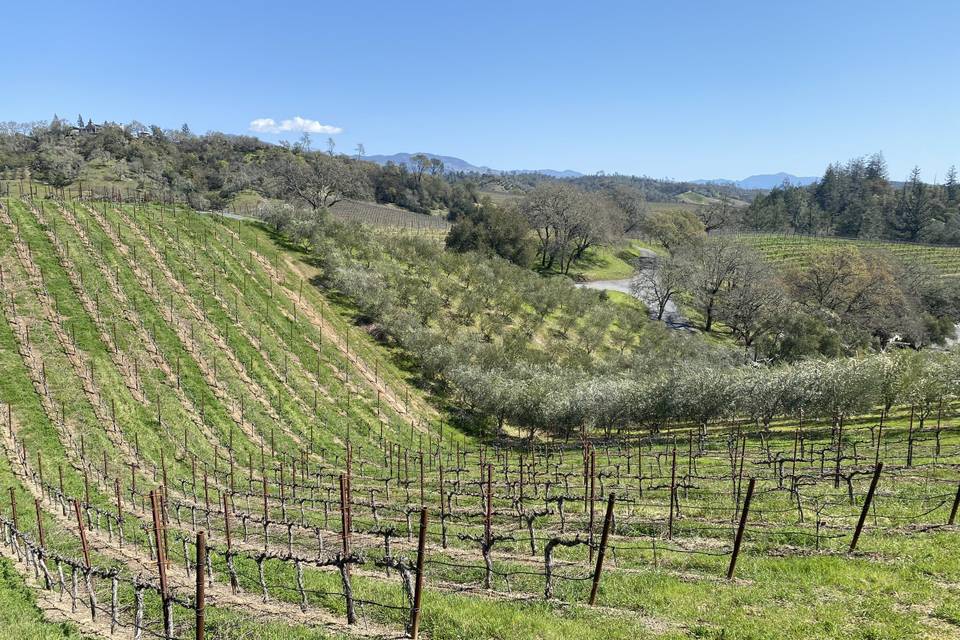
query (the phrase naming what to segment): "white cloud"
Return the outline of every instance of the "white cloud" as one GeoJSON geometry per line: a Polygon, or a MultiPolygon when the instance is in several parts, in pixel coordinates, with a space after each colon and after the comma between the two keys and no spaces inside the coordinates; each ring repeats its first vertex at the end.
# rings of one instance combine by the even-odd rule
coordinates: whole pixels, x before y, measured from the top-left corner
{"type": "Polygon", "coordinates": [[[330,125],[321,124],[319,121],[296,116],[290,119],[285,119],[278,123],[273,118],[257,118],[250,122],[249,129],[254,132],[261,133],[277,134],[288,132],[303,132],[315,134],[337,134],[342,132],[342,128],[330,125]]]}

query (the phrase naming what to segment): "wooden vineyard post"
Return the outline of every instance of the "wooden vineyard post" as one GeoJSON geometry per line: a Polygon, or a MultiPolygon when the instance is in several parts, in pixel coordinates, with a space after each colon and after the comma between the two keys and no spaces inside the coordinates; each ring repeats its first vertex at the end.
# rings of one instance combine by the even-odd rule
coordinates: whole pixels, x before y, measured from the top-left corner
{"type": "Polygon", "coordinates": [[[204,640],[205,634],[205,583],[206,551],[205,532],[199,531],[196,537],[196,586],[195,605],[196,609],[195,628],[195,636],[196,640],[204,640]]]}
{"type": "Polygon", "coordinates": [[[883,461],[876,465],[874,473],[863,505],[849,550],[850,554],[854,552],[867,517],[869,510],[883,466],[883,461]]]}
{"type": "Polygon", "coordinates": [[[409,633],[412,640],[417,640],[419,632],[420,621],[422,608],[422,595],[424,579],[423,571],[425,556],[425,550],[428,520],[428,511],[425,506],[421,510],[420,527],[418,537],[418,548],[416,564],[416,572],[414,596],[413,608],[411,612],[411,616],[409,633]]]}
{"type": "Polygon", "coordinates": [[[741,513],[741,517],[734,544],[734,547],[727,573],[727,580],[733,579],[734,574],[738,557],[742,543],[743,536],[748,518],[750,505],[755,485],[755,478],[751,477],[749,480],[747,491],[741,513]]]}
{"type": "Polygon", "coordinates": [[[952,506],[948,522],[948,525],[954,525],[958,509],[960,506],[960,484],[958,484],[957,492],[952,506]]]}
{"type": "Polygon", "coordinates": [[[591,606],[595,604],[606,549],[610,530],[612,522],[615,499],[615,493],[610,493],[608,499],[604,523],[601,535],[600,545],[597,554],[597,558],[589,600],[591,606]]]}

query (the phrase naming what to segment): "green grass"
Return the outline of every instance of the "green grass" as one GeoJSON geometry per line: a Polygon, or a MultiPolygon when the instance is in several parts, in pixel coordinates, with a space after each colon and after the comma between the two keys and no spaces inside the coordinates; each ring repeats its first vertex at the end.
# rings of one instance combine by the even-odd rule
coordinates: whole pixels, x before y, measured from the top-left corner
{"type": "Polygon", "coordinates": [[[25,584],[11,562],[5,558],[0,558],[0,640],[37,640],[78,639],[83,637],[72,624],[50,622],[45,620],[41,611],[37,606],[33,592],[25,584]]]}
{"type": "Polygon", "coordinates": [[[677,199],[681,202],[698,205],[704,205],[718,202],[718,200],[693,191],[687,191],[678,195],[677,199]]]}
{"type": "Polygon", "coordinates": [[[629,240],[625,244],[615,245],[596,245],[588,249],[583,257],[573,264],[570,275],[576,280],[581,281],[612,280],[622,279],[631,277],[635,270],[632,262],[642,255],[641,250],[653,251],[658,253],[663,252],[661,248],[639,240],[629,240]]]}

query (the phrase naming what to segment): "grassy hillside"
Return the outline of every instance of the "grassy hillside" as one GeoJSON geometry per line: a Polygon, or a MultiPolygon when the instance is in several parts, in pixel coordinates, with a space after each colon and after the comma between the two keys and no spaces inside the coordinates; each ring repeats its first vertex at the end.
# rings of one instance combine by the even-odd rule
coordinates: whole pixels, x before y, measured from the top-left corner
{"type": "MultiPolygon", "coordinates": [[[[438,381],[428,379],[347,294],[320,286],[324,260],[252,221],[221,218],[167,205],[39,198],[0,201],[0,482],[4,539],[0,546],[0,637],[110,637],[111,615],[126,638],[142,616],[145,635],[163,635],[164,601],[172,614],[172,637],[194,637],[197,533],[203,531],[209,546],[207,633],[219,638],[399,637],[410,619],[421,514],[425,508],[422,633],[427,638],[920,638],[960,636],[960,533],[948,521],[960,478],[960,440],[953,397],[919,412],[906,405],[841,419],[778,415],[761,430],[759,418],[694,424],[677,420],[603,435],[613,417],[599,418],[580,440],[492,440],[458,429],[470,407],[438,381]],[[877,460],[886,464],[856,552],[850,548],[877,460]],[[733,578],[726,579],[741,518],[746,529],[733,578]],[[161,590],[157,549],[166,553],[167,593],[161,590]],[[42,619],[33,599],[52,609],[42,619]]],[[[427,281],[434,298],[430,326],[497,350],[515,349],[535,293],[511,282],[487,292],[475,266],[441,254],[434,262],[417,262],[412,247],[439,251],[432,235],[401,243],[401,234],[356,226],[356,234],[381,235],[390,254],[350,256],[380,269],[391,285],[427,281]]],[[[543,362],[563,363],[572,355],[601,360],[631,353],[615,343],[616,321],[597,337],[599,306],[550,310],[528,339],[543,362]]],[[[635,244],[616,252],[597,251],[586,273],[616,278],[641,245],[635,244]]],[[[424,313],[426,299],[407,301],[411,312],[424,313]]],[[[357,292],[374,292],[373,282],[359,281],[357,292]]]]}
{"type": "Polygon", "coordinates": [[[614,280],[628,278],[632,276],[635,270],[634,261],[642,255],[642,251],[662,251],[649,243],[638,240],[629,240],[626,244],[618,246],[599,245],[588,249],[584,257],[573,265],[570,276],[577,280],[614,280]]]}

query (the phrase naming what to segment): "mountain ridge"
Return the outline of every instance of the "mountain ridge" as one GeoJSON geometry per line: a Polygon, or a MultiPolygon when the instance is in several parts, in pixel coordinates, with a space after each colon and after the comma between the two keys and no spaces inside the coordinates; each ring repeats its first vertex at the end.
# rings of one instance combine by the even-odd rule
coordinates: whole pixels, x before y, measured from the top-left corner
{"type": "Polygon", "coordinates": [[[375,163],[385,165],[391,162],[405,165],[409,167],[413,166],[412,158],[420,153],[432,159],[438,159],[443,162],[445,171],[488,174],[495,175],[524,174],[536,173],[558,178],[571,178],[580,177],[585,174],[569,169],[562,170],[548,169],[511,169],[505,170],[476,165],[457,157],[425,152],[411,153],[401,152],[389,155],[378,154],[366,156],[362,159],[375,163]]]}
{"type": "Polygon", "coordinates": [[[812,176],[797,176],[783,171],[771,174],[756,174],[740,180],[724,179],[726,178],[692,180],[691,183],[704,185],[711,184],[731,185],[743,189],[761,189],[766,190],[774,188],[786,182],[795,186],[805,186],[817,181],[820,177],[812,176]]]}

